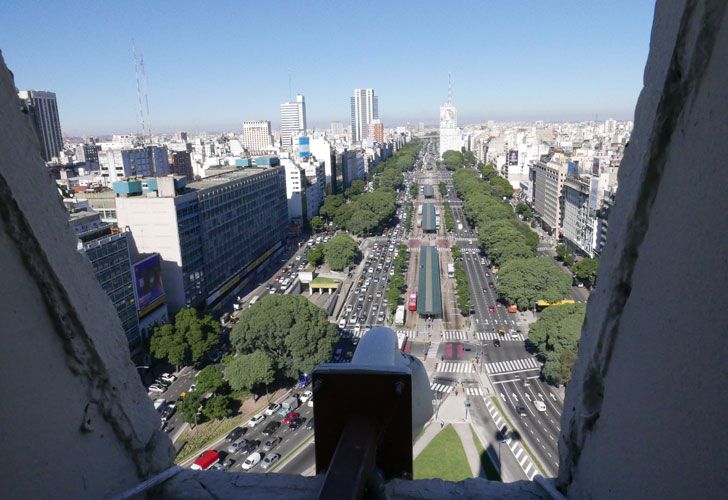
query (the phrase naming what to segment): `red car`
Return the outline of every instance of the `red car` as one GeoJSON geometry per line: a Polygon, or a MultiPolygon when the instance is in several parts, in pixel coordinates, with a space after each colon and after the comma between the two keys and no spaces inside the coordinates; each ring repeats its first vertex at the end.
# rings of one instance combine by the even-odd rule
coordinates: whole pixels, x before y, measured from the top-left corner
{"type": "Polygon", "coordinates": [[[300,417],[299,413],[292,411],[287,414],[283,421],[283,425],[288,425],[295,420],[300,417]]]}
{"type": "Polygon", "coordinates": [[[496,310],[497,309],[493,306],[489,306],[488,309],[488,310],[490,313],[494,313],[496,310]]]}

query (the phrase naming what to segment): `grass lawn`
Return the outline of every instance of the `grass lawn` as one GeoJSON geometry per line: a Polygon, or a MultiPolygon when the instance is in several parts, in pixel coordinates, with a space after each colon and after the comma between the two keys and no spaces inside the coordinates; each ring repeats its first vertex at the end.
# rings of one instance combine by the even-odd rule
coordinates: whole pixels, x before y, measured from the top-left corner
{"type": "Polygon", "coordinates": [[[460,438],[452,426],[448,425],[439,433],[433,439],[414,461],[414,479],[440,478],[449,481],[460,481],[472,477],[470,469],[460,438]]]}
{"type": "Polygon", "coordinates": [[[235,427],[243,424],[243,415],[236,415],[236,416],[219,420],[208,421],[198,425],[194,430],[185,430],[179,438],[179,442],[187,442],[185,447],[175,460],[175,463],[180,463],[194,454],[203,451],[202,448],[206,445],[229,433],[235,427]]]}
{"type": "Polygon", "coordinates": [[[332,278],[318,276],[311,281],[311,285],[316,286],[316,285],[335,284],[341,283],[341,280],[336,279],[332,278]]]}
{"type": "Polygon", "coordinates": [[[485,450],[478,436],[474,430],[471,425],[471,431],[474,443],[480,457],[481,463],[481,467],[485,470],[486,478],[492,481],[501,481],[501,478],[491,460],[486,454],[485,450]]]}

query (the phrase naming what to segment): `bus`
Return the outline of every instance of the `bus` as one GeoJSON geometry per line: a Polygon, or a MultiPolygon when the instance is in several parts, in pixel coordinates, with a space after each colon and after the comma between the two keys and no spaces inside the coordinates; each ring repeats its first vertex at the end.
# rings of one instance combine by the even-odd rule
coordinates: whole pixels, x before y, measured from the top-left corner
{"type": "Polygon", "coordinates": [[[417,309],[417,293],[416,291],[412,291],[409,295],[408,300],[408,310],[411,311],[416,311],[417,309]]]}
{"type": "Polygon", "coordinates": [[[454,278],[455,276],[455,270],[454,263],[448,263],[447,266],[447,272],[448,278],[454,278]]]}
{"type": "Polygon", "coordinates": [[[250,300],[249,305],[249,307],[252,307],[258,301],[259,297],[260,296],[255,296],[250,300]]]}
{"type": "Polygon", "coordinates": [[[558,306],[568,304],[572,304],[576,301],[569,299],[565,299],[567,300],[562,300],[553,302],[549,302],[545,300],[541,300],[537,301],[536,306],[537,311],[541,311],[546,308],[552,306],[558,306]]]}

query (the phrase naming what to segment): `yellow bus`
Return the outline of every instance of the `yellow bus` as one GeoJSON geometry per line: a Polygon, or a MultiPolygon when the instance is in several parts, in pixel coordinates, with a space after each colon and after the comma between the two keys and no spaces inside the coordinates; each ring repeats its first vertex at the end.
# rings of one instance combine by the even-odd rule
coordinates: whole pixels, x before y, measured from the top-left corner
{"type": "Polygon", "coordinates": [[[537,301],[536,306],[537,311],[541,311],[547,307],[552,306],[558,306],[568,304],[572,304],[576,301],[569,299],[562,300],[553,302],[549,302],[545,300],[541,300],[537,301]]]}

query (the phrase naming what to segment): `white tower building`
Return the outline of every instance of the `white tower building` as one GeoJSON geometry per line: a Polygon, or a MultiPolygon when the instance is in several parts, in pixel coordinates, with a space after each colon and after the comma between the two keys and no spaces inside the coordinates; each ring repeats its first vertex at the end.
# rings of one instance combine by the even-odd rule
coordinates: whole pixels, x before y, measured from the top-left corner
{"type": "Polygon", "coordinates": [[[374,119],[379,119],[378,108],[378,97],[374,95],[374,89],[354,89],[354,94],[351,100],[351,131],[353,143],[358,143],[364,140],[369,135],[369,126],[374,119]]]}
{"type": "Polygon", "coordinates": [[[280,127],[281,145],[281,149],[288,151],[292,151],[293,138],[301,132],[305,132],[307,128],[305,99],[303,94],[297,94],[295,101],[287,102],[280,105],[281,121],[280,127]]]}
{"type": "Polygon", "coordinates": [[[453,100],[452,85],[449,77],[448,95],[448,99],[446,103],[440,107],[440,122],[439,153],[441,158],[443,153],[449,150],[460,151],[459,131],[457,124],[457,110],[454,105],[453,100]]]}

